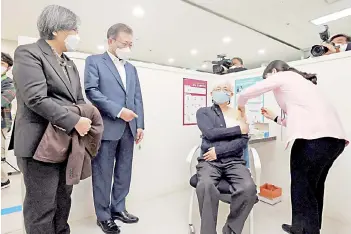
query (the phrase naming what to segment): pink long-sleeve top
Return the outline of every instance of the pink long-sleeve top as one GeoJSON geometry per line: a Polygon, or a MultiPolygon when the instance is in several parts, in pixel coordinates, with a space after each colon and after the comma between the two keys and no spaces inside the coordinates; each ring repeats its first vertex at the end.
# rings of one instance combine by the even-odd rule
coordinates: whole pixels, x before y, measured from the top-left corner
{"type": "Polygon", "coordinates": [[[334,107],[327,99],[318,88],[318,87],[295,72],[288,71],[276,73],[248,88],[241,92],[238,97],[238,106],[245,106],[248,100],[259,96],[270,91],[273,91],[276,101],[287,117],[285,118],[278,117],[278,124],[280,124],[287,127],[287,144],[296,139],[316,139],[326,137],[331,137],[339,139],[345,139],[347,144],[348,143],[344,129],[337,113],[334,107]]]}

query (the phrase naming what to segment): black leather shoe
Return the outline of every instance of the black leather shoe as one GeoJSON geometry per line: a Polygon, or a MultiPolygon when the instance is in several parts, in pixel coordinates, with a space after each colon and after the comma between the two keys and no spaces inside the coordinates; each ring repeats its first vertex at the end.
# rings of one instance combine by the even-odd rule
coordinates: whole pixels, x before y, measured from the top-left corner
{"type": "Polygon", "coordinates": [[[112,217],[113,219],[122,221],[124,223],[129,223],[129,224],[133,223],[137,223],[139,220],[139,218],[129,213],[126,210],[122,212],[112,213],[112,217]]]}
{"type": "Polygon", "coordinates": [[[118,234],[120,233],[120,229],[119,228],[115,223],[113,219],[109,219],[111,220],[103,221],[97,221],[97,225],[101,228],[104,233],[109,234],[118,234]]]}
{"type": "Polygon", "coordinates": [[[292,226],[287,224],[283,224],[282,227],[282,229],[286,232],[290,234],[294,234],[292,231],[292,226]]]}

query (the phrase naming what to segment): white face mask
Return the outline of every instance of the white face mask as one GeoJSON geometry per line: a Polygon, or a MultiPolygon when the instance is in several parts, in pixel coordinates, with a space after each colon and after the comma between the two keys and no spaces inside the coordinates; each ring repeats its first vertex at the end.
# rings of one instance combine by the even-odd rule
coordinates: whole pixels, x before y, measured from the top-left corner
{"type": "Polygon", "coordinates": [[[80,41],[80,38],[78,34],[74,35],[68,35],[65,40],[65,45],[68,52],[71,52],[76,50],[80,41]]]}
{"type": "Polygon", "coordinates": [[[119,48],[117,48],[115,52],[116,52],[117,57],[123,60],[128,60],[130,55],[131,50],[130,47],[126,47],[121,49],[119,48]]]}
{"type": "Polygon", "coordinates": [[[7,72],[7,68],[3,66],[1,66],[1,75],[5,74],[7,72]]]}
{"type": "Polygon", "coordinates": [[[342,51],[346,51],[347,45],[348,44],[335,44],[336,47],[339,47],[339,50],[342,51]]]}

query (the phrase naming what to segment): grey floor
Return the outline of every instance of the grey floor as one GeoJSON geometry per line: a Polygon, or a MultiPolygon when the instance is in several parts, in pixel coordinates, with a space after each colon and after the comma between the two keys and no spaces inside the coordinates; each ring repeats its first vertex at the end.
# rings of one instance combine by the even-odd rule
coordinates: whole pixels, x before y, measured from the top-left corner
{"type": "MultiPolygon", "coordinates": [[[[153,199],[146,202],[129,204],[129,211],[139,216],[141,221],[137,224],[129,225],[121,225],[122,234],[188,234],[188,211],[190,194],[190,190],[185,190],[165,196],[153,199]]],[[[254,224],[255,230],[255,234],[284,234],[280,228],[281,224],[290,220],[290,206],[288,200],[274,206],[272,206],[262,203],[258,203],[255,207],[254,224]]],[[[12,184],[9,188],[2,190],[1,208],[5,208],[20,205],[21,196],[20,193],[20,180],[18,175],[12,178],[12,184]]],[[[23,234],[22,227],[21,211],[7,215],[1,215],[1,234],[23,234]]],[[[77,221],[71,223],[72,234],[103,234],[96,224],[95,218],[91,217],[83,220],[77,221]]],[[[351,227],[329,218],[325,217],[323,230],[322,234],[351,234],[351,227]]],[[[220,233],[221,228],[224,223],[228,210],[228,206],[221,203],[218,220],[218,233],[220,233]]],[[[196,201],[194,204],[194,219],[195,227],[198,227],[199,221],[198,209],[196,201]]],[[[248,224],[242,234],[248,234],[248,224]]]]}

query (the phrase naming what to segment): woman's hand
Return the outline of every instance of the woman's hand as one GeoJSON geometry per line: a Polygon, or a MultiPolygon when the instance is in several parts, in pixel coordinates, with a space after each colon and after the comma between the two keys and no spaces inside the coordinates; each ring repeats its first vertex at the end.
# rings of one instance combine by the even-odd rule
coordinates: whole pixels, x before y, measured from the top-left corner
{"type": "Polygon", "coordinates": [[[261,108],[261,114],[266,118],[272,120],[274,120],[277,116],[275,113],[270,110],[266,108],[261,108]]]}

